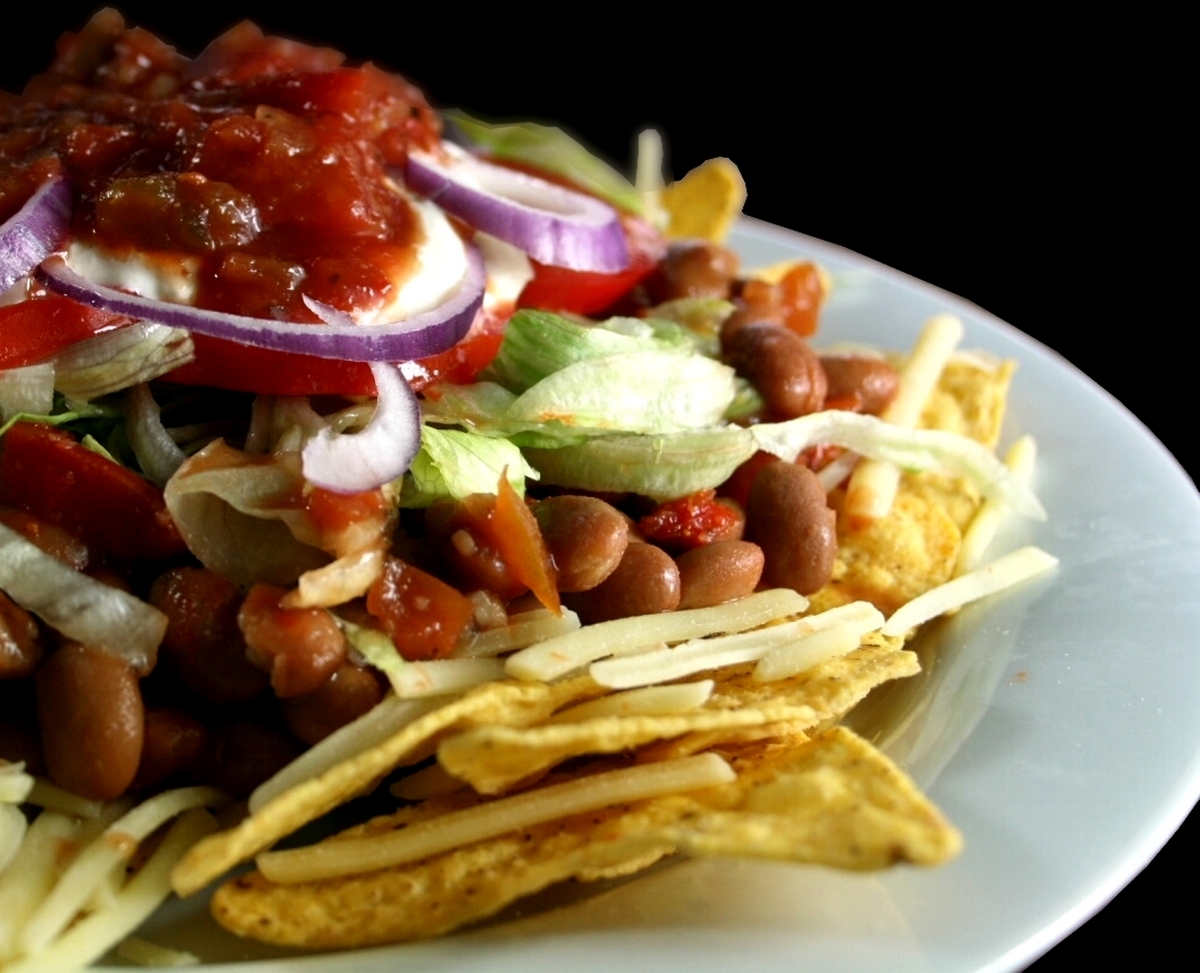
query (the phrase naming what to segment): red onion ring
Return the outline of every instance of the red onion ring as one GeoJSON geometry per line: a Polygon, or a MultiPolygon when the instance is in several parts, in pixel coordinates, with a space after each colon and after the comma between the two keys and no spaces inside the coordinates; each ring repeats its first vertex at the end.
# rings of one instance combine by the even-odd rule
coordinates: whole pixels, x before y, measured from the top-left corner
{"type": "Polygon", "coordinates": [[[151,321],[245,344],[282,351],[354,361],[405,361],[437,354],[456,344],[468,331],[482,303],[486,281],[484,264],[476,246],[466,243],[467,270],[456,292],[438,307],[395,322],[376,324],[357,324],[347,316],[329,324],[302,324],[250,317],[153,300],[96,284],[72,270],[59,254],[44,261],[38,269],[38,278],[50,289],[83,304],[144,320],[151,321]]]}
{"type": "Polygon", "coordinates": [[[0,227],[0,292],[4,291],[32,271],[53,252],[68,232],[72,207],[72,190],[65,176],[59,175],[44,181],[21,208],[0,227]]]}
{"type": "Polygon", "coordinates": [[[421,420],[418,400],[396,366],[380,362],[371,362],[370,367],[376,381],[377,397],[374,414],[362,430],[351,434],[335,434],[325,427],[306,443],[301,452],[302,470],[306,479],[317,486],[339,493],[355,493],[374,489],[402,475],[415,457],[421,442],[421,420]]]}
{"type": "Polygon", "coordinates": [[[526,173],[498,166],[447,144],[448,162],[426,152],[409,152],[403,178],[410,188],[471,225],[519,248],[540,263],[574,270],[608,273],[620,272],[630,265],[627,243],[617,212],[602,201],[526,173]]]}

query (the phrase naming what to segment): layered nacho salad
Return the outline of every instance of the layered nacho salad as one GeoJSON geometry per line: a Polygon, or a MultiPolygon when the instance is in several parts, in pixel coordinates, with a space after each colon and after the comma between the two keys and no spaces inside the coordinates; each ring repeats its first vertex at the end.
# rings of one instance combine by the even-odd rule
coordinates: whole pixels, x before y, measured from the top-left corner
{"type": "Polygon", "coordinates": [[[547,125],[490,125],[458,112],[438,112],[400,76],[241,24],[191,60],[107,10],[61,40],[52,67],[0,102],[0,872],[0,970],[75,969],[110,954],[159,965],[194,959],[138,937],[137,928],[168,896],[210,895],[214,919],[237,936],[319,951],[434,937],[480,921],[547,886],[628,876],[670,856],[739,855],[860,870],[949,861],[962,837],[897,765],[840,721],[874,688],[920,670],[909,641],[927,621],[1053,568],[1054,557],[1034,547],[998,554],[988,544],[1003,517],[1044,517],[1031,485],[1035,447],[1027,438],[996,456],[1013,364],[960,348],[963,326],[949,314],[930,319],[913,348],[821,345],[820,312],[835,283],[812,261],[747,268],[725,243],[746,191],[734,164],[719,158],[664,186],[655,135],[645,135],[633,183],[547,125]]]}

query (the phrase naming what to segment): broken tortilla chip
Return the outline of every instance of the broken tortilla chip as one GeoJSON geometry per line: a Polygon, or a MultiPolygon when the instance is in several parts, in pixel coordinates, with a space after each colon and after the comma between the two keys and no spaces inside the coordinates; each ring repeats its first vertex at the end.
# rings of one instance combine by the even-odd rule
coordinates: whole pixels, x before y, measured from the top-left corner
{"type": "MultiPolygon", "coordinates": [[[[847,729],[835,728],[815,740],[797,745],[759,744],[723,753],[738,773],[732,783],[581,814],[509,833],[416,862],[363,875],[295,885],[274,885],[256,872],[230,880],[213,897],[213,915],[230,931],[282,945],[312,948],[343,948],[431,937],[488,917],[513,901],[567,878],[588,879],[624,873],[676,852],[698,855],[734,855],[823,864],[858,870],[880,868],[903,861],[932,866],[956,855],[962,845],[959,834],[903,773],[870,745],[847,729]]],[[[385,832],[446,811],[445,804],[415,808],[352,830],[357,834],[385,832]]],[[[471,798],[456,794],[452,806],[469,806],[471,798]]]]}
{"type": "Polygon", "coordinates": [[[180,896],[195,892],[230,868],[353,797],[363,793],[394,768],[423,759],[430,752],[431,744],[442,733],[474,725],[538,723],[564,704],[598,691],[595,685],[587,676],[556,684],[510,681],[484,684],[440,708],[419,717],[380,744],[280,794],[235,827],[206,838],[194,846],[172,872],[172,886],[180,896]]]}
{"type": "Polygon", "coordinates": [[[700,238],[719,243],[726,239],[736,218],[740,213],[746,197],[745,183],[736,165],[727,158],[715,158],[705,162],[665,188],[661,191],[660,202],[668,217],[666,235],[673,239],[700,238]]]}

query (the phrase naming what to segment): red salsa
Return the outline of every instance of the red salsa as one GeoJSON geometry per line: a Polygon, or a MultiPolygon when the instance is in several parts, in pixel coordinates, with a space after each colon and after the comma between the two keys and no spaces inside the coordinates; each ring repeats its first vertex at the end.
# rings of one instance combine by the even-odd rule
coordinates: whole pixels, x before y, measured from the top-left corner
{"type": "Polygon", "coordinates": [[[402,165],[409,147],[433,148],[440,137],[440,121],[415,86],[371,66],[345,68],[338,53],[264,35],[246,22],[214,41],[195,61],[185,58],[144,30],[129,30],[112,10],[99,13],[80,33],[63,36],[54,65],[30,82],[21,96],[0,103],[0,216],[8,218],[59,163],[78,194],[72,229],[73,238],[113,252],[169,255],[175,265],[184,256],[196,270],[198,305],[255,316],[315,321],[301,294],[346,310],[366,311],[388,303],[395,278],[409,262],[421,229],[404,197],[388,187],[387,168],[402,165]]]}

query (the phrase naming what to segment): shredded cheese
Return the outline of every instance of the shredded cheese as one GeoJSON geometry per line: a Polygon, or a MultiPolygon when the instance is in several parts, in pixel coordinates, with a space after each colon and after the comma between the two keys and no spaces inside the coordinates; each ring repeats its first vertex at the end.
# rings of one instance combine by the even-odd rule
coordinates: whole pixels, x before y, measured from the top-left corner
{"type": "Polygon", "coordinates": [[[453,812],[385,834],[334,840],[303,848],[261,853],[255,863],[270,881],[289,884],[373,871],[420,859],[515,830],[617,804],[728,783],[737,776],[727,762],[712,752],[693,756],[596,774],[453,812]]]}
{"type": "Polygon", "coordinates": [[[888,618],[882,629],[883,635],[901,635],[933,618],[959,608],[971,602],[1007,589],[1049,570],[1058,564],[1057,558],[1034,546],[1027,546],[1003,556],[984,566],[936,587],[909,601],[888,618]]]}
{"type": "MultiPolygon", "coordinates": [[[[916,427],[923,407],[950,357],[963,335],[962,322],[954,315],[942,314],[931,318],[925,325],[899,377],[899,392],[881,416],[888,423],[908,428],[916,427]]],[[[848,484],[845,505],[846,514],[853,520],[869,521],[884,517],[890,512],[901,472],[894,464],[865,459],[857,465],[848,484]]]]}

